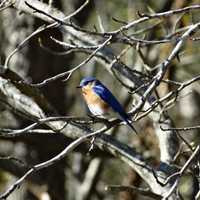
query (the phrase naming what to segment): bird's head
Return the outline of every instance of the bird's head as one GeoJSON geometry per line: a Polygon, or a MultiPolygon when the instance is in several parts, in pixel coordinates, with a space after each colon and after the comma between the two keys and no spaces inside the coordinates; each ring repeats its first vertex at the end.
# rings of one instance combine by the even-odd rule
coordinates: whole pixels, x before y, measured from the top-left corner
{"type": "Polygon", "coordinates": [[[82,79],[78,87],[76,88],[82,88],[86,86],[96,84],[98,82],[99,82],[96,78],[92,77],[86,77],[82,79]]]}

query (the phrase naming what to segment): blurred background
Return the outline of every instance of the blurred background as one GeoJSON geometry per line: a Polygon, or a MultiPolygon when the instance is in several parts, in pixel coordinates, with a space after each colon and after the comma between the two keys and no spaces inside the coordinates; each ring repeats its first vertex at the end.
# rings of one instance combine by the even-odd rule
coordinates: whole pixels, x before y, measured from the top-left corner
{"type": "MultiPolygon", "coordinates": [[[[105,191],[105,186],[112,184],[119,184],[147,187],[141,178],[128,166],[117,159],[107,155],[96,156],[87,154],[87,150],[78,149],[57,164],[35,173],[16,191],[9,196],[8,200],[55,200],[74,199],[78,200],[115,199],[123,200],[152,199],[134,193],[105,191]],[[93,185],[86,195],[81,194],[81,188],[86,177],[90,173],[94,173],[93,185]]],[[[50,36],[62,41],[65,36],[59,29],[54,28],[45,31],[30,39],[27,45],[13,56],[9,64],[9,68],[18,74],[25,80],[31,83],[38,83],[49,77],[71,69],[85,59],[89,55],[79,52],[73,52],[68,54],[58,55],[66,50],[51,40],[50,36]]],[[[199,0],[188,1],[184,0],[123,0],[93,0],[77,16],[73,17],[73,22],[83,28],[101,31],[103,26],[104,31],[116,30],[125,23],[138,18],[137,12],[144,13],[164,12],[173,9],[181,8],[195,4],[200,4],[199,0]]],[[[130,110],[135,101],[129,93],[128,89],[122,86],[118,80],[103,65],[93,59],[74,73],[67,82],[55,81],[39,89],[59,116],[85,116],[89,113],[80,93],[76,88],[82,78],[89,75],[95,76],[105,84],[115,94],[126,109],[130,110]]],[[[30,166],[47,160],[54,156],[66,147],[70,140],[62,135],[34,135],[22,136],[8,139],[0,138],[0,189],[1,193],[28,169],[26,165],[5,158],[9,155],[21,159],[30,166]]],[[[149,45],[141,49],[150,69],[154,67],[168,57],[176,41],[175,37],[186,27],[200,20],[199,9],[184,14],[174,15],[168,18],[156,19],[149,21],[129,30],[129,34],[137,33],[135,37],[153,40],[165,38],[173,42],[156,45],[149,45]],[[155,25],[151,30],[140,34],[140,30],[155,25]],[[175,30],[181,31],[173,35],[175,30]]],[[[9,8],[0,12],[0,59],[2,65],[11,52],[28,36],[45,22],[13,8],[9,8]]],[[[159,163],[159,147],[155,134],[152,120],[147,116],[134,123],[139,133],[139,138],[129,134],[131,130],[123,126],[116,128],[115,133],[117,138],[121,141],[135,147],[148,161],[155,165],[159,163]]],[[[167,108],[168,113],[175,123],[176,127],[195,126],[200,123],[200,90],[199,83],[197,82],[184,89],[176,102],[167,108]]],[[[199,51],[200,49],[199,40],[195,41],[187,41],[187,45],[179,55],[181,61],[175,60],[170,67],[165,78],[174,81],[183,82],[192,78],[200,73],[199,65],[200,61],[199,51]]],[[[2,108],[0,112],[0,128],[19,129],[31,124],[30,120],[24,118],[7,109],[2,108]]],[[[84,0],[44,0],[49,6],[53,6],[67,15],[75,10],[83,4],[84,0]]],[[[145,70],[143,61],[135,48],[131,47],[121,59],[127,65],[131,68],[144,72],[145,70]]],[[[199,143],[199,129],[181,133],[181,134],[189,144],[194,145],[199,143]]],[[[177,159],[177,165],[183,165],[191,153],[186,145],[181,145],[181,151],[185,151],[177,159]]],[[[174,84],[161,84],[157,90],[161,98],[175,88],[174,84]]],[[[116,56],[124,49],[126,45],[113,43],[111,46],[116,56]]],[[[187,193],[187,187],[182,191],[187,193]]],[[[189,196],[184,199],[191,199],[189,196]]]]}

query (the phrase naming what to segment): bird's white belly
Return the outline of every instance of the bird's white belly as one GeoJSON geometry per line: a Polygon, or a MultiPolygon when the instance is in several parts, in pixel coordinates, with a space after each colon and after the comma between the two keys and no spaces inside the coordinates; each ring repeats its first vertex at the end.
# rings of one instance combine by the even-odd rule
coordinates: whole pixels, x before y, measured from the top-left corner
{"type": "Polygon", "coordinates": [[[101,116],[106,114],[106,111],[96,104],[97,105],[93,104],[89,104],[91,105],[88,105],[90,111],[93,115],[97,116],[101,116]]]}

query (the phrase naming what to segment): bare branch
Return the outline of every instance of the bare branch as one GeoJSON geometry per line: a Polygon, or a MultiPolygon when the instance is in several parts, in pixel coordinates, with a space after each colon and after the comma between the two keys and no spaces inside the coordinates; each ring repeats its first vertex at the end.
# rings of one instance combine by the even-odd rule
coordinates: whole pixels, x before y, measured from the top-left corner
{"type": "Polygon", "coordinates": [[[41,87],[49,83],[50,82],[60,79],[65,79],[65,81],[69,79],[73,73],[81,67],[86,64],[95,56],[97,52],[103,48],[109,43],[112,38],[112,36],[110,36],[106,41],[101,44],[98,45],[98,49],[97,47],[96,50],[91,53],[93,54],[90,54],[90,56],[78,65],[72,69],[66,72],[64,72],[50,78],[46,79],[40,83],[35,84],[31,84],[32,86],[41,87]]]}
{"type": "Polygon", "coordinates": [[[189,131],[196,130],[200,129],[200,125],[196,125],[198,126],[185,127],[181,128],[169,128],[167,129],[162,127],[160,128],[164,131],[174,130],[179,131],[185,131],[183,132],[189,131]]]}
{"type": "Polygon", "coordinates": [[[132,192],[134,193],[135,192],[141,195],[150,197],[154,199],[159,199],[163,198],[161,196],[156,194],[152,192],[151,191],[149,188],[139,188],[132,186],[116,185],[108,185],[108,187],[107,185],[105,189],[106,191],[117,192],[121,192],[126,191],[132,193],[132,192]]]}
{"type": "Polygon", "coordinates": [[[68,154],[72,151],[80,144],[84,142],[89,138],[102,132],[106,130],[105,128],[100,129],[102,130],[97,131],[81,137],[76,140],[66,147],[62,152],[51,159],[45,162],[38,164],[34,166],[29,170],[19,179],[7,189],[8,190],[0,195],[0,199],[5,199],[16,189],[20,186],[25,179],[33,173],[40,170],[52,165],[56,163],[62,159],[68,154]]]}
{"type": "MultiPolygon", "coordinates": [[[[14,54],[22,49],[27,43],[31,38],[37,35],[43,31],[51,28],[59,26],[60,24],[56,22],[53,23],[47,26],[42,26],[35,31],[26,38],[18,45],[14,51],[10,53],[10,55],[6,58],[4,66],[6,68],[8,67],[10,59],[11,59],[14,54]]],[[[75,11],[69,15],[65,17],[64,18],[62,22],[66,21],[73,17],[79,13],[88,5],[89,1],[90,0],[86,0],[84,4],[82,5],[75,11]]],[[[31,5],[28,3],[29,6],[34,9],[35,7],[31,5]]],[[[10,4],[14,6],[14,3],[10,4]]],[[[24,2],[27,4],[27,1],[24,2]]]]}

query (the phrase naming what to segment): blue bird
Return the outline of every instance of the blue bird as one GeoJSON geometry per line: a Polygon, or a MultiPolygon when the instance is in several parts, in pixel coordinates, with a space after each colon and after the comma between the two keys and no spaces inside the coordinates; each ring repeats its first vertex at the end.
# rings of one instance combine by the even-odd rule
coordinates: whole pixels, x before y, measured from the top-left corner
{"type": "Polygon", "coordinates": [[[108,113],[111,107],[114,112],[118,113],[121,119],[126,122],[129,127],[136,133],[138,132],[136,130],[130,122],[131,120],[129,116],[125,111],[119,102],[113,95],[106,86],[103,85],[100,81],[93,77],[87,77],[83,79],[82,79],[78,88],[81,88],[83,96],[86,102],[91,113],[96,116],[102,116],[108,113]]]}

